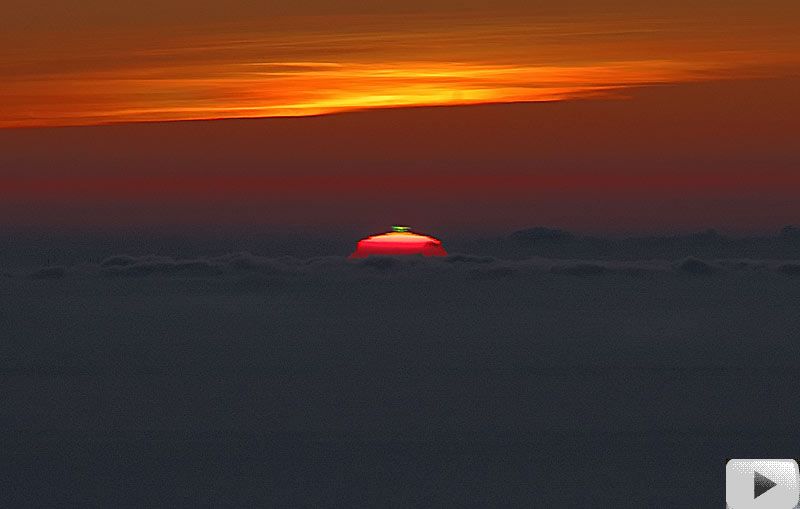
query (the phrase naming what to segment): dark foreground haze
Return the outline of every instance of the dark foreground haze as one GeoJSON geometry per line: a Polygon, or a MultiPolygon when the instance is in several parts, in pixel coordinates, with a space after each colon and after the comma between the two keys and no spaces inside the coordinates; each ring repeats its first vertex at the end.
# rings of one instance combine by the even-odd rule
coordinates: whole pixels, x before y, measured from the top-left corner
{"type": "Polygon", "coordinates": [[[72,258],[34,238],[6,235],[0,287],[0,429],[4,475],[0,499],[5,507],[181,506],[200,507],[364,506],[705,507],[721,507],[726,457],[799,457],[800,257],[789,228],[771,238],[730,240],[716,234],[643,240],[576,239],[553,230],[535,229],[473,245],[483,254],[453,255],[439,260],[376,258],[349,262],[329,244],[315,244],[320,253],[312,257],[214,252],[216,245],[202,244],[209,254],[201,255],[184,243],[150,240],[151,254],[123,254],[124,243],[73,240],[72,258]],[[577,257],[583,243],[605,243],[610,246],[601,260],[577,257]],[[31,259],[32,245],[49,254],[48,264],[31,259]],[[501,245],[510,256],[488,253],[501,245]],[[725,252],[733,244],[745,257],[725,252]],[[668,256],[650,254],[659,246],[668,256]]]}

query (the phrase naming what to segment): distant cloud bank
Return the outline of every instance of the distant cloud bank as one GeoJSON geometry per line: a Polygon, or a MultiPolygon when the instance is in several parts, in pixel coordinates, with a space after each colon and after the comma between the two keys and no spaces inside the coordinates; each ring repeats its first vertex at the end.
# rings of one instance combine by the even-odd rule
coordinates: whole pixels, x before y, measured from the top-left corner
{"type": "Polygon", "coordinates": [[[550,274],[566,277],[588,278],[615,275],[638,277],[659,274],[703,277],[736,272],[771,273],[800,278],[800,261],[737,259],[723,259],[707,260],[689,257],[675,261],[663,260],[637,261],[565,260],[542,258],[504,260],[486,256],[455,254],[442,258],[373,256],[362,260],[349,260],[344,257],[319,257],[306,259],[290,257],[264,257],[243,252],[213,257],[178,259],[161,256],[144,256],[116,255],[97,263],[88,263],[71,266],[46,266],[24,274],[4,274],[9,277],[24,277],[41,280],[71,277],[134,278],[215,278],[251,275],[279,278],[293,278],[302,277],[344,279],[350,278],[399,276],[404,277],[448,276],[478,279],[500,279],[531,274],[550,274]]]}

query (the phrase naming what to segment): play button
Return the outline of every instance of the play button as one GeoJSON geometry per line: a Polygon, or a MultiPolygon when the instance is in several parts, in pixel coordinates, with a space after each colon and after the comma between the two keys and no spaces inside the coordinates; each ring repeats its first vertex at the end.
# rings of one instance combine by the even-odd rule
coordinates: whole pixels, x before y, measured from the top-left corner
{"type": "Polygon", "coordinates": [[[797,463],[790,459],[735,459],[727,461],[726,470],[726,499],[729,509],[795,509],[800,501],[800,474],[797,463]]]}
{"type": "Polygon", "coordinates": [[[754,499],[762,495],[777,485],[777,484],[758,472],[754,470],[754,499]]]}

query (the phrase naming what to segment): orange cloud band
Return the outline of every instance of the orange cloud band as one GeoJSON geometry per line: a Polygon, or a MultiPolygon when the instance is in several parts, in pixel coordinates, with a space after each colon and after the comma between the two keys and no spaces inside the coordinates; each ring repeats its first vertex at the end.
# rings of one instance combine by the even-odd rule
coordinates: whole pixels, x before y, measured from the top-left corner
{"type": "Polygon", "coordinates": [[[306,20],[294,28],[227,28],[225,33],[155,37],[110,35],[103,45],[82,40],[0,50],[4,63],[0,68],[0,127],[103,124],[116,122],[314,115],[369,108],[563,100],[638,85],[736,76],[795,64],[797,46],[792,36],[764,38],[765,26],[742,27],[733,40],[730,29],[715,29],[712,23],[636,19],[580,21],[540,18],[492,19],[478,23],[468,19],[438,20],[424,19],[405,24],[394,21],[355,18],[333,28],[306,20]]]}

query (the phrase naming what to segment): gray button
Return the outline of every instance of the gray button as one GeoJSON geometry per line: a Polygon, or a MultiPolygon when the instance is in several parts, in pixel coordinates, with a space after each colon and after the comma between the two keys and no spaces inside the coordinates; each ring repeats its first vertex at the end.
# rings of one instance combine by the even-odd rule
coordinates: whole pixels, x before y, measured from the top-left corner
{"type": "Polygon", "coordinates": [[[726,466],[726,501],[729,509],[795,509],[800,502],[800,473],[797,462],[791,459],[731,459],[726,466]]]}

